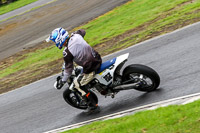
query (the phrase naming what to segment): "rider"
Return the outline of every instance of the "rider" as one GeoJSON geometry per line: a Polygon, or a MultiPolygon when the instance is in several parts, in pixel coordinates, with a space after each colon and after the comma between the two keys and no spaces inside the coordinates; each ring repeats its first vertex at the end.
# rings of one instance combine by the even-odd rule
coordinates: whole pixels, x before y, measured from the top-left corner
{"type": "Polygon", "coordinates": [[[64,82],[65,84],[72,73],[73,67],[73,62],[74,62],[78,65],[83,67],[83,73],[79,74],[74,80],[74,83],[75,87],[82,95],[86,100],[88,104],[88,107],[86,111],[88,113],[90,113],[94,111],[99,110],[99,107],[95,102],[93,98],[87,90],[82,87],[83,86],[89,83],[93,78],[95,74],[100,67],[102,62],[101,56],[83,39],[86,33],[85,30],[81,29],[71,34],[70,38],[68,33],[65,29],[61,28],[55,28],[50,35],[46,40],[48,43],[51,39],[55,44],[56,42],[56,46],[60,49],[64,46],[63,54],[65,65],[64,74],[63,78],[57,80],[60,80],[58,81],[56,86],[57,89],[61,89],[64,84],[64,82]]]}

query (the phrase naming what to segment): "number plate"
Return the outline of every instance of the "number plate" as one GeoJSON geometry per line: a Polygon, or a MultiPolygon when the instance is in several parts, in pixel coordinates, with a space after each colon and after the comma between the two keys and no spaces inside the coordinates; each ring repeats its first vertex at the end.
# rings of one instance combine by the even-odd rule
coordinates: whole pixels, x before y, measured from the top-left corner
{"type": "Polygon", "coordinates": [[[110,73],[107,73],[103,78],[108,82],[112,79],[112,77],[110,73]]]}

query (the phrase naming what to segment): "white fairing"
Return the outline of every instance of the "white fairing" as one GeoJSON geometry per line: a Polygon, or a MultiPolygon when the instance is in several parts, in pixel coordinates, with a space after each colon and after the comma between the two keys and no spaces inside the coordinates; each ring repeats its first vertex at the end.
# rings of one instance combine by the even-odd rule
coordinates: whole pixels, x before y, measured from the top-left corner
{"type": "Polygon", "coordinates": [[[127,54],[122,55],[118,57],[117,57],[115,62],[110,68],[106,69],[102,72],[98,74],[96,74],[94,78],[96,78],[101,84],[108,85],[113,81],[113,75],[117,67],[118,66],[123,62],[128,59],[129,53],[125,53],[127,54]]]}

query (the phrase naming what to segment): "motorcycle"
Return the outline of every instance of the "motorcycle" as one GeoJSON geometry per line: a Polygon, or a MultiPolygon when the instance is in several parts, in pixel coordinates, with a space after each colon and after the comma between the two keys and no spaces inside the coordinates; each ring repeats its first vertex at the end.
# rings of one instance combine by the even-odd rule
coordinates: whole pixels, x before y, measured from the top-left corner
{"type": "MultiPolygon", "coordinates": [[[[128,59],[129,53],[127,53],[120,56],[114,58],[103,63],[99,69],[94,77],[94,79],[84,86],[81,86],[88,90],[96,103],[97,105],[98,103],[98,98],[96,94],[94,93],[99,93],[105,97],[110,96],[114,98],[117,93],[124,90],[134,89],[140,91],[146,92],[150,92],[156,90],[158,87],[160,83],[160,78],[157,72],[151,68],[147,66],[139,64],[132,64],[125,67],[121,75],[120,73],[122,68],[125,63],[128,59]]],[[[69,85],[63,93],[63,97],[66,102],[73,107],[80,109],[87,109],[88,106],[86,102],[79,91],[78,92],[76,88],[74,88],[74,84],[73,82],[74,78],[78,76],[82,71],[82,67],[79,66],[75,67],[68,81],[68,85],[69,85]]],[[[62,70],[62,77],[63,75],[63,71],[65,70],[62,70]]]]}

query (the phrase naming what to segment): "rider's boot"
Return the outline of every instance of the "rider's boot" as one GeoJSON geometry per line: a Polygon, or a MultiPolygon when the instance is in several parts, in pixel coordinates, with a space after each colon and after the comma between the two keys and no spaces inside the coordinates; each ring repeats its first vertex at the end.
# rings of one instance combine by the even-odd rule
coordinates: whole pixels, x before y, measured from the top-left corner
{"type": "Polygon", "coordinates": [[[91,95],[89,91],[84,97],[87,99],[88,107],[88,108],[83,112],[87,114],[98,113],[100,112],[100,108],[91,95]]]}
{"type": "Polygon", "coordinates": [[[89,114],[99,113],[100,111],[100,107],[97,105],[96,107],[92,106],[88,106],[88,107],[84,112],[84,113],[89,114]]]}

